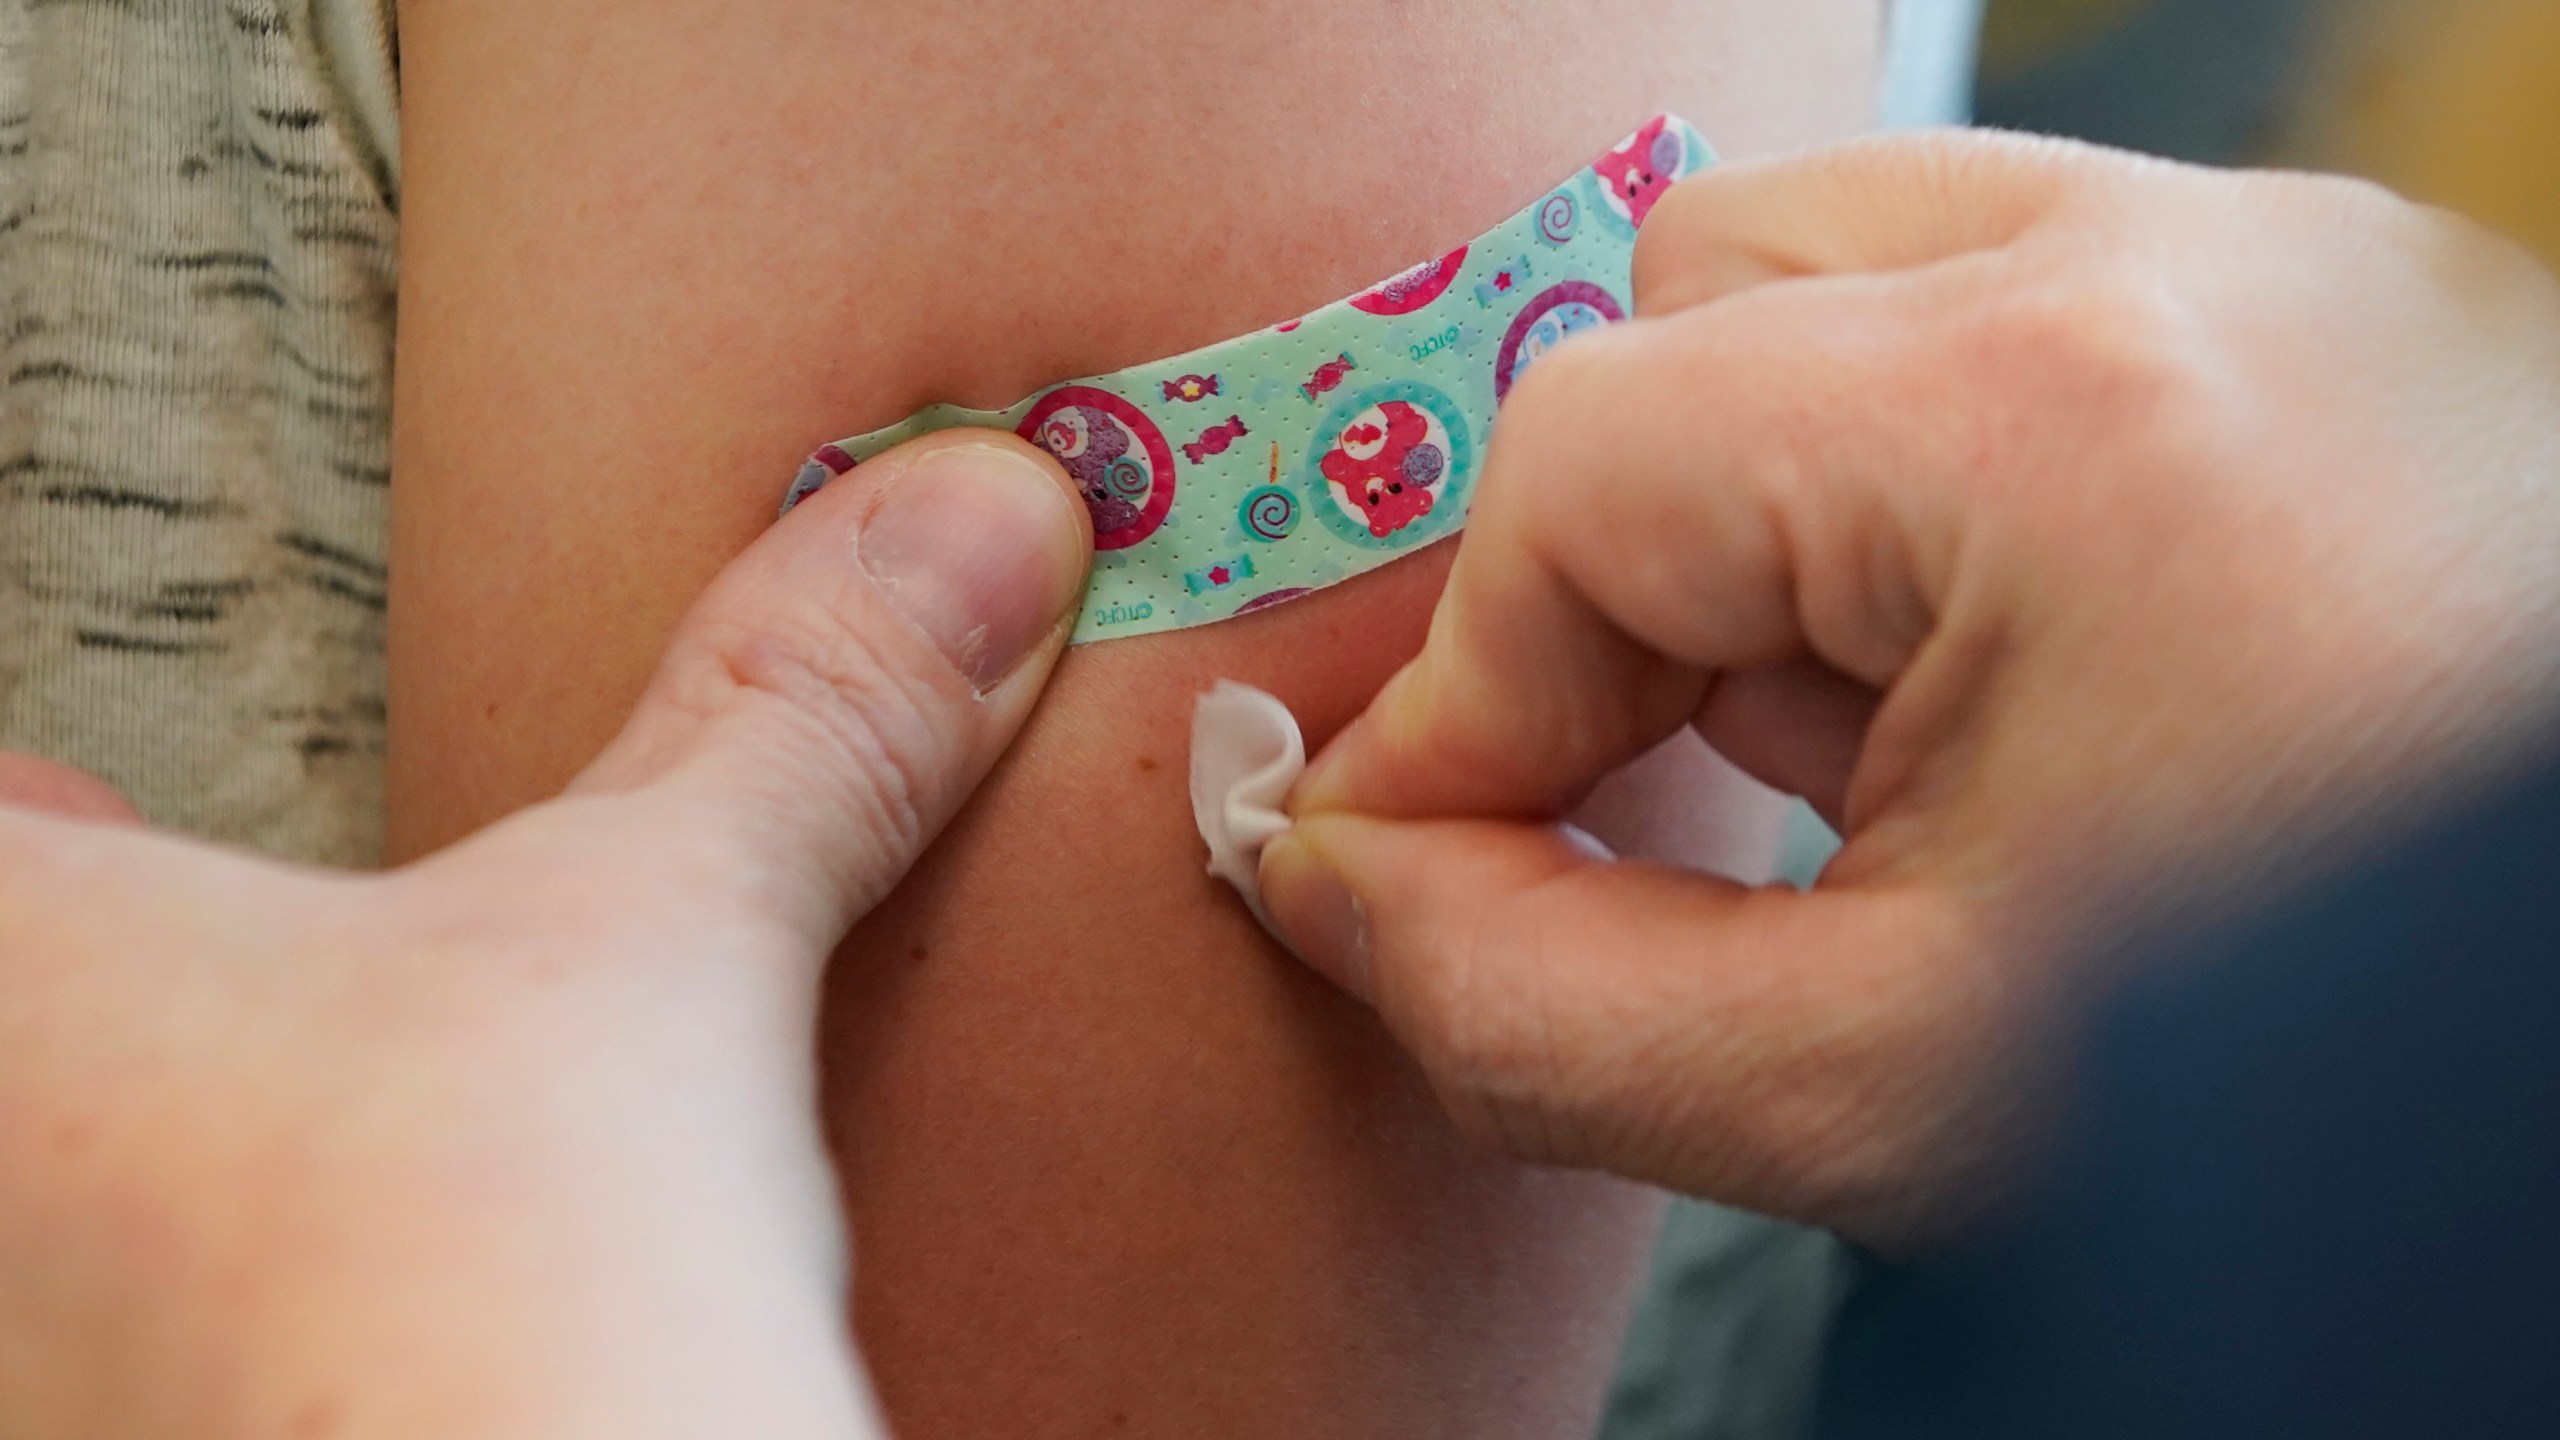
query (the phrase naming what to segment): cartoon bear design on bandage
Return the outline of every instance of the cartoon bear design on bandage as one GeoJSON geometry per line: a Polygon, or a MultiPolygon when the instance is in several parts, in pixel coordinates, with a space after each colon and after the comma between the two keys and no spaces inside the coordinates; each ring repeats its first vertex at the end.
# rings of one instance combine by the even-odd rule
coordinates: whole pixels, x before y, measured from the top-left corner
{"type": "Polygon", "coordinates": [[[1072,477],[1091,514],[1097,550],[1124,549],[1148,538],[1163,522],[1172,505],[1175,481],[1171,448],[1151,418],[1124,397],[1097,387],[1070,384],[1050,391],[1035,403],[1016,430],[1021,436],[1051,453],[1072,477]]]}
{"type": "Polygon", "coordinates": [[[1598,158],[1592,167],[1614,209],[1622,207],[1629,224],[1640,229],[1656,201],[1683,175],[1687,150],[1681,134],[1667,127],[1668,116],[1657,116],[1616,148],[1598,158]]]}
{"type": "Polygon", "coordinates": [[[1432,512],[1435,488],[1446,472],[1448,457],[1439,445],[1428,443],[1429,419],[1414,405],[1402,400],[1388,400],[1373,408],[1382,423],[1359,417],[1342,431],[1333,447],[1319,459],[1319,468],[1351,507],[1364,514],[1370,534],[1383,538],[1432,512]]]}
{"type": "Polygon", "coordinates": [[[1088,406],[1067,406],[1048,418],[1038,439],[1070,473],[1090,510],[1095,531],[1105,533],[1125,530],[1137,524],[1140,512],[1130,496],[1144,493],[1144,485],[1133,480],[1134,463],[1124,461],[1130,442],[1124,431],[1108,417],[1088,406]],[[1121,475],[1113,475],[1113,462],[1123,462],[1121,475]]]}

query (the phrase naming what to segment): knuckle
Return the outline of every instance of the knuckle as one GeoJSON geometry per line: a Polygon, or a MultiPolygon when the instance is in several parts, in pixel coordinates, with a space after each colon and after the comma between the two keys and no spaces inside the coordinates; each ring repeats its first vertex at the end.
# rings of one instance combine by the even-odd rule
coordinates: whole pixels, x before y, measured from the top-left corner
{"type": "Polygon", "coordinates": [[[2560,279],[2538,254],[2515,238],[2449,209],[2406,202],[2392,195],[2401,249],[2418,257],[2417,272],[2433,277],[2460,312],[2473,317],[2483,334],[2522,326],[2546,341],[2559,332],[2554,310],[2560,310],[2560,279]]]}
{"type": "Polygon", "coordinates": [[[1833,204],[1846,214],[1860,215],[1890,231],[1925,217],[1989,213],[2008,218],[2020,232],[2033,227],[2055,210],[2103,202],[2139,171],[2140,161],[2068,138],[1998,131],[1954,130],[1877,138],[1863,143],[1877,174],[1835,173],[1833,204]]]}
{"type": "Polygon", "coordinates": [[[2263,207],[2295,215],[2307,224],[2326,226],[2344,223],[2352,226],[2398,225],[2419,220],[2427,213],[2376,181],[2349,175],[2292,171],[2258,172],[2236,178],[2230,183],[2248,187],[2257,194],[2263,207]]]}
{"type": "Polygon", "coordinates": [[[956,738],[966,729],[939,680],[898,648],[907,635],[884,636],[812,601],[751,625],[715,618],[704,623],[688,647],[696,659],[692,682],[679,687],[677,703],[713,724],[734,723],[756,735],[760,746],[789,761],[769,768],[792,777],[795,803],[822,794],[857,808],[863,831],[900,848],[919,842],[941,798],[956,738]],[[798,790],[813,775],[836,775],[855,783],[798,790]]]}
{"type": "MultiPolygon", "coordinates": [[[[2413,202],[2381,184],[2361,177],[2303,172],[2270,172],[2234,177],[2226,181],[2244,201],[2237,209],[2300,256],[2358,270],[2380,262],[2393,272],[2424,272],[2428,258],[2449,247],[2488,250],[2491,232],[2449,211],[2413,202]]],[[[2376,284],[2370,270],[2360,276],[2336,275],[2336,283],[2376,284]]]]}
{"type": "Polygon", "coordinates": [[[1549,533],[1553,506],[1589,499],[1580,486],[1555,483],[1557,475],[1589,470],[1596,440],[1605,446],[1642,395],[1656,387],[1646,383],[1637,352],[1646,348],[1653,329],[1648,322],[1630,322],[1575,335],[1522,372],[1502,404],[1498,433],[1500,465],[1488,468],[1470,526],[1494,528],[1515,527],[1530,535],[1549,533]]]}
{"type": "Polygon", "coordinates": [[[2214,344],[2175,276],[2134,256],[2087,257],[2013,290],[1985,311],[1974,334],[1976,371],[2017,404],[2031,408],[2045,433],[2135,441],[2162,434],[2164,423],[2185,420],[2213,403],[2212,377],[2219,367],[2214,344]]]}
{"type": "Polygon", "coordinates": [[[1727,178],[1710,169],[1675,184],[1656,201],[1636,239],[1630,263],[1630,285],[1636,313],[1650,315],[1687,308],[1771,277],[1780,268],[1760,251],[1736,215],[1737,194],[1727,178]]]}
{"type": "Polygon", "coordinates": [[[2157,157],[2117,149],[2066,136],[1988,129],[1960,129],[1925,133],[1919,140],[1944,187],[1941,197],[1951,202],[2003,190],[2010,181],[2061,183],[2057,198],[2065,204],[2123,205],[2135,189],[2175,183],[2178,176],[2212,173],[2157,157]]]}
{"type": "MultiPolygon", "coordinates": [[[[1843,174],[1836,182],[1845,192],[1871,192],[1878,188],[1912,197],[1912,203],[1936,210],[1966,204],[1966,197],[1983,193],[1994,180],[2010,170],[2047,164],[2058,154],[2050,137],[2021,136],[1995,132],[1940,131],[1899,139],[1881,138],[1865,142],[1868,160],[1895,183],[1876,188],[1862,177],[1843,174]]],[[[1854,203],[1858,195],[1851,193],[1843,196],[1854,203]]]]}
{"type": "Polygon", "coordinates": [[[1722,210],[1720,188],[1712,182],[1719,177],[1711,170],[1678,182],[1658,197],[1636,237],[1631,260],[1633,287],[1640,297],[1661,280],[1672,278],[1675,273],[1664,268],[1703,243],[1710,243],[1718,228],[1717,220],[1722,210]]]}

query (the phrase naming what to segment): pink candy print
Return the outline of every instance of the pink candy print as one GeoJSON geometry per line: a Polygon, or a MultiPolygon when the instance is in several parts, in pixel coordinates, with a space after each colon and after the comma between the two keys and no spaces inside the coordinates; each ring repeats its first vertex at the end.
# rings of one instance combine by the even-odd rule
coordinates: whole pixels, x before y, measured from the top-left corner
{"type": "Polygon", "coordinates": [[[1239,416],[1231,415],[1227,420],[1207,429],[1194,441],[1181,446],[1184,456],[1194,465],[1200,464],[1208,457],[1224,453],[1236,439],[1243,438],[1249,433],[1239,416]]]}
{"type": "Polygon", "coordinates": [[[1300,388],[1310,401],[1337,388],[1356,365],[1347,353],[1340,353],[1335,360],[1323,362],[1300,388]]]}

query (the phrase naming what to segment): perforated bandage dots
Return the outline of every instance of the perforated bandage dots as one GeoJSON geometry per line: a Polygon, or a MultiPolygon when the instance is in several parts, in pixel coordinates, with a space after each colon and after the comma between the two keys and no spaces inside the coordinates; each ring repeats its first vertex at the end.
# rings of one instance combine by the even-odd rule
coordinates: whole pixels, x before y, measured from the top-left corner
{"type": "Polygon", "coordinates": [[[1661,115],[1480,239],[1295,320],[1172,358],[1044,389],[1003,412],[934,405],[894,426],[818,448],[790,488],[783,509],[878,452],[921,434],[956,427],[1008,428],[1054,454],[1074,479],[1093,517],[1097,564],[1074,638],[1078,643],[1205,624],[1281,603],[1344,580],[1462,527],[1499,407],[1520,375],[1573,333],[1626,318],[1634,237],[1663,190],[1714,161],[1708,146],[1683,120],[1661,115]]]}

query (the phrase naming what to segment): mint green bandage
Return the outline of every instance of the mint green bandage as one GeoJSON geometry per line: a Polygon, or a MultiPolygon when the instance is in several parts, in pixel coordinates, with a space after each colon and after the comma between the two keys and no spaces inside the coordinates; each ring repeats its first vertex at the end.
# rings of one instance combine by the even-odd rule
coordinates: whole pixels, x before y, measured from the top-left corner
{"type": "Polygon", "coordinates": [[[1625,318],[1631,308],[1630,267],[1636,231],[1663,190],[1713,161],[1712,151],[1685,121],[1662,115],[1482,238],[1367,291],[1278,326],[1161,361],[1048,388],[1001,412],[934,405],[891,427],[819,448],[793,485],[783,509],[857,463],[915,436],[956,427],[1008,428],[1053,452],[1077,479],[1094,518],[1097,556],[1083,614],[1072,636],[1077,643],[1207,624],[1330,586],[1462,527],[1498,408],[1519,374],[1568,334],[1625,318]]]}

